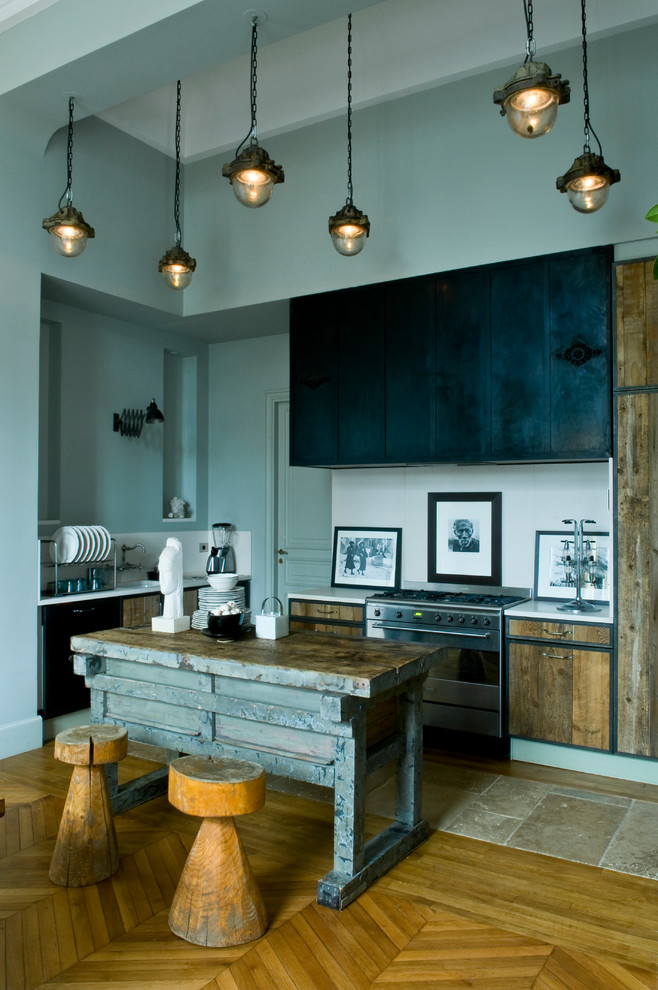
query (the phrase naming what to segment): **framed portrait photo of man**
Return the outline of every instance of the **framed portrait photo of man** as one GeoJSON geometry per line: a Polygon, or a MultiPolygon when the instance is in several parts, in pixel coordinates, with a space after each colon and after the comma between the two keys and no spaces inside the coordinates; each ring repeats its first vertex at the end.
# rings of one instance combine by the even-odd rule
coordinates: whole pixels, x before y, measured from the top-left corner
{"type": "Polygon", "coordinates": [[[501,510],[502,496],[500,492],[477,492],[473,493],[428,493],[428,582],[501,585],[501,510]]]}

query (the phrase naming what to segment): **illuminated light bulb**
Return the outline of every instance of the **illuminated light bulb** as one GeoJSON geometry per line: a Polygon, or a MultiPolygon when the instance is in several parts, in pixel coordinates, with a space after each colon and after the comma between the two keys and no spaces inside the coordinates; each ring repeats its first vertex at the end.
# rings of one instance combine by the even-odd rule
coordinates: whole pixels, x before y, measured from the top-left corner
{"type": "Polygon", "coordinates": [[[604,177],[596,175],[588,175],[570,182],[567,192],[569,201],[575,210],[581,213],[591,213],[601,208],[608,201],[610,186],[608,180],[604,177]]]}
{"type": "Polygon", "coordinates": [[[185,289],[190,283],[196,267],[196,261],[178,243],[168,251],[159,262],[158,269],[162,274],[166,285],[171,289],[180,290],[185,289]]]}
{"type": "Polygon", "coordinates": [[[74,257],[80,255],[86,247],[87,239],[85,232],[77,228],[68,226],[58,226],[51,229],[50,233],[53,238],[51,242],[56,252],[62,256],[67,257],[74,257]]]}
{"type": "Polygon", "coordinates": [[[340,254],[346,256],[353,256],[359,253],[363,249],[366,239],[369,235],[370,224],[367,215],[362,213],[349,201],[338,213],[329,218],[329,232],[331,236],[333,245],[340,254]]]}
{"type": "Polygon", "coordinates": [[[517,135],[527,138],[535,138],[546,134],[553,126],[557,118],[559,102],[557,93],[551,90],[541,89],[531,89],[518,92],[510,96],[506,102],[507,117],[509,125],[517,135]]]}
{"type": "Polygon", "coordinates": [[[242,205],[253,208],[261,207],[271,198],[274,186],[272,179],[267,173],[252,169],[246,169],[233,175],[232,186],[235,196],[242,205]]]}

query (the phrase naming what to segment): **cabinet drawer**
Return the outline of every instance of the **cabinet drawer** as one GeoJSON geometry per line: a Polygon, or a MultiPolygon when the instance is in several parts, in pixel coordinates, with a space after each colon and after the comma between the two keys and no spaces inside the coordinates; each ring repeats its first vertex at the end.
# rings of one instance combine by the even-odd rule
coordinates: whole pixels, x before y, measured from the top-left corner
{"type": "Polygon", "coordinates": [[[310,618],[324,619],[330,621],[346,621],[363,623],[363,606],[347,605],[335,602],[301,601],[291,601],[290,616],[302,616],[310,618]]]}
{"type": "Polygon", "coordinates": [[[122,599],[121,608],[121,626],[125,628],[132,628],[150,624],[151,618],[160,615],[160,594],[127,598],[122,599]]]}
{"type": "Polygon", "coordinates": [[[611,645],[611,626],[597,626],[590,624],[566,623],[525,619],[508,619],[508,633],[509,637],[540,639],[547,639],[562,642],[573,642],[596,645],[611,645]]]}
{"type": "Polygon", "coordinates": [[[348,624],[336,625],[326,622],[321,622],[299,618],[297,620],[291,619],[290,626],[290,631],[317,632],[342,636],[363,636],[363,630],[361,624],[348,624]]]}

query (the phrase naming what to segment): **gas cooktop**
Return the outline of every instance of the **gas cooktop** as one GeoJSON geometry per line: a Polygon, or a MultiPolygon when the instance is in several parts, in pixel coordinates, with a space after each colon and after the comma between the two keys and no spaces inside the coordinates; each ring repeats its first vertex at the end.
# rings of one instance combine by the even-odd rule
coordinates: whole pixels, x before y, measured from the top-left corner
{"type": "Polygon", "coordinates": [[[493,608],[502,608],[525,600],[523,595],[514,595],[461,592],[449,592],[429,590],[403,589],[396,592],[385,592],[372,595],[373,599],[412,603],[417,602],[457,605],[470,605],[487,606],[493,608]]]}

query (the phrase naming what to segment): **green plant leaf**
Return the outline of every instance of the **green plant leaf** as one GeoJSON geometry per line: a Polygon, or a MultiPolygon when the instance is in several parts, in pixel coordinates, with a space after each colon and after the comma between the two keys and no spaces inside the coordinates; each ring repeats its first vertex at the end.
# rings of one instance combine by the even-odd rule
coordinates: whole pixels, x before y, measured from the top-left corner
{"type": "Polygon", "coordinates": [[[658,257],[654,260],[653,269],[653,279],[658,281],[658,257]]]}
{"type": "Polygon", "coordinates": [[[658,223],[658,204],[649,210],[646,215],[645,219],[651,222],[658,223]]]}

